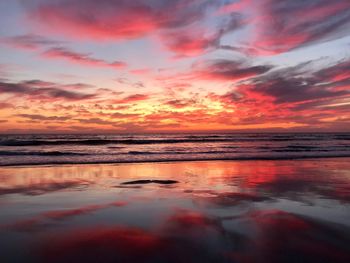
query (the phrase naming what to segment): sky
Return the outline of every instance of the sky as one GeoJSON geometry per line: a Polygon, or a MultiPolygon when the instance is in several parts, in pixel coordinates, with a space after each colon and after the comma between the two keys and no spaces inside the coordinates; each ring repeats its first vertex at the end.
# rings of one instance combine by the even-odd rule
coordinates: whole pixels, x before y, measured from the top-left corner
{"type": "Polygon", "coordinates": [[[107,0],[2,0],[0,4],[0,133],[137,133],[178,132],[257,132],[350,131],[350,0],[107,0]]]}

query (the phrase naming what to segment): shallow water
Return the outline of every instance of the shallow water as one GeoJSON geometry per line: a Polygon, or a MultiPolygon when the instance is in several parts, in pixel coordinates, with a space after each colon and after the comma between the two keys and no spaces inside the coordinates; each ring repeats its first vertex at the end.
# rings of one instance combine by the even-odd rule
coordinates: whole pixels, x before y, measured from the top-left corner
{"type": "Polygon", "coordinates": [[[97,165],[5,167],[0,168],[0,262],[243,262],[350,262],[350,158],[324,159],[284,161],[226,161],[97,165]]]}

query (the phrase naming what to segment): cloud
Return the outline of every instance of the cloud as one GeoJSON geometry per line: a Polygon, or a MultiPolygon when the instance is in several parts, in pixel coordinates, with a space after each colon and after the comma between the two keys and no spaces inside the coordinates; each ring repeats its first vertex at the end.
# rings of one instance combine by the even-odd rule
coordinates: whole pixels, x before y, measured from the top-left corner
{"type": "Polygon", "coordinates": [[[34,80],[32,81],[24,81],[16,83],[0,82],[0,93],[19,95],[27,97],[31,99],[39,99],[46,100],[44,99],[55,100],[63,100],[74,101],[90,99],[94,98],[96,95],[73,91],[69,91],[64,89],[64,85],[57,84],[55,83],[45,82],[38,80],[34,80]]]}
{"type": "Polygon", "coordinates": [[[321,129],[338,130],[343,128],[348,115],[350,94],[349,90],[350,84],[350,76],[347,75],[348,60],[342,60],[330,65],[319,68],[315,62],[311,61],[305,62],[295,66],[283,68],[277,68],[260,75],[255,76],[236,83],[232,86],[232,90],[220,95],[213,93],[209,93],[207,97],[210,100],[220,104],[225,110],[216,114],[215,119],[217,122],[229,125],[263,125],[271,127],[276,123],[285,123],[281,126],[291,128],[290,125],[303,126],[300,130],[306,129],[310,127],[321,129]],[[340,116],[337,119],[333,116],[340,116]]]}
{"type": "Polygon", "coordinates": [[[322,86],[316,85],[317,83],[312,82],[312,80],[305,78],[292,78],[275,78],[265,82],[266,83],[258,83],[250,90],[252,91],[265,94],[274,98],[275,103],[289,103],[305,101],[322,99],[326,99],[348,95],[349,95],[349,91],[336,91],[329,89],[325,88],[322,86]]]}
{"type": "Polygon", "coordinates": [[[180,0],[165,1],[157,0],[152,1],[140,0],[133,1],[119,0],[104,0],[100,1],[84,0],[84,6],[77,0],[72,1],[62,0],[48,1],[42,0],[38,1],[32,1],[26,4],[29,20],[38,27],[55,34],[61,34],[76,39],[87,39],[96,41],[103,40],[120,40],[140,38],[150,35],[157,35],[166,48],[172,52],[176,53],[176,57],[196,56],[214,50],[219,46],[222,36],[241,28],[244,24],[241,16],[237,13],[227,15],[216,22],[217,26],[211,28],[206,25],[200,25],[214,9],[221,6],[223,1],[193,0],[188,1],[180,0]]]}
{"type": "Polygon", "coordinates": [[[168,105],[172,107],[172,108],[176,108],[179,109],[184,108],[189,106],[193,106],[198,102],[194,99],[173,99],[165,102],[165,105],[168,105]]]}
{"type": "Polygon", "coordinates": [[[223,5],[220,9],[219,7],[218,13],[221,14],[231,13],[234,12],[241,11],[247,8],[251,5],[254,0],[237,0],[239,1],[230,2],[225,5],[223,5]]]}
{"type": "Polygon", "coordinates": [[[116,112],[112,114],[111,113],[110,117],[118,119],[124,119],[128,118],[126,119],[137,117],[141,116],[139,115],[141,114],[131,113],[124,113],[116,112]]]}
{"type": "Polygon", "coordinates": [[[125,104],[132,103],[140,101],[143,101],[149,99],[149,95],[145,94],[134,94],[127,96],[121,99],[113,100],[113,103],[125,104]]]}
{"type": "Polygon", "coordinates": [[[61,59],[82,65],[90,66],[103,67],[108,67],[117,69],[121,69],[126,67],[128,65],[124,62],[120,61],[109,62],[101,59],[94,58],[88,53],[82,53],[73,51],[65,47],[60,46],[65,43],[64,42],[52,40],[48,38],[39,35],[31,34],[23,35],[9,37],[5,37],[0,39],[0,43],[4,43],[11,46],[16,48],[20,48],[32,50],[38,50],[49,47],[48,49],[41,53],[41,57],[52,59],[61,59]]]}
{"type": "MultiPolygon", "coordinates": [[[[116,79],[116,82],[120,84],[129,86],[133,88],[144,88],[145,86],[144,82],[140,81],[137,81],[135,82],[127,78],[121,77],[116,79]]],[[[139,72],[136,73],[132,72],[130,73],[135,74],[139,74],[139,72]]],[[[145,72],[141,73],[144,74],[148,74],[145,72]]]]}
{"type": "Polygon", "coordinates": [[[0,39],[0,43],[3,43],[12,46],[12,47],[26,49],[35,50],[39,49],[43,47],[59,45],[64,43],[65,42],[53,40],[39,35],[33,34],[26,34],[24,35],[20,35],[8,37],[4,37],[0,39]]]}
{"type": "Polygon", "coordinates": [[[350,80],[350,59],[342,59],[344,60],[338,62],[333,65],[326,68],[315,73],[316,77],[325,81],[331,81],[339,83],[344,83],[348,80],[350,80]]]}
{"type": "Polygon", "coordinates": [[[38,114],[17,114],[16,116],[32,120],[49,121],[54,121],[58,122],[62,121],[66,121],[71,119],[71,116],[46,116],[38,114]]]}
{"type": "Polygon", "coordinates": [[[241,29],[245,25],[242,18],[239,14],[232,14],[228,19],[223,21],[216,29],[212,30],[198,28],[194,27],[190,27],[182,30],[178,30],[168,31],[161,34],[161,39],[166,48],[175,53],[177,58],[181,57],[196,56],[201,55],[207,52],[220,48],[220,41],[223,36],[228,33],[241,29]]]}
{"type": "Polygon", "coordinates": [[[224,59],[218,59],[214,60],[210,60],[194,64],[192,73],[195,78],[207,80],[228,81],[235,81],[249,78],[266,73],[272,69],[272,66],[266,65],[252,66],[247,63],[243,61],[236,61],[224,59]]]}
{"type": "MultiPolygon", "coordinates": [[[[350,3],[343,0],[330,1],[326,0],[287,0],[282,2],[278,0],[254,0],[224,1],[192,0],[188,1],[180,0],[165,1],[155,0],[151,1],[141,0],[132,1],[120,0],[104,0],[100,1],[84,0],[84,4],[77,0],[56,0],[52,1],[42,0],[29,0],[25,4],[29,19],[37,28],[41,28],[45,32],[64,35],[75,39],[104,40],[121,40],[139,38],[150,35],[158,35],[167,49],[175,53],[177,57],[197,56],[221,47],[247,53],[262,55],[278,54],[316,43],[329,41],[349,35],[347,28],[350,24],[350,3]],[[249,37],[244,45],[220,45],[220,40],[223,35],[241,28],[247,25],[253,35],[249,37]],[[216,19],[220,21],[215,29],[208,25],[208,14],[216,13],[216,19]]],[[[28,40],[14,39],[15,41],[30,45],[46,41],[39,39],[32,39],[29,35],[28,40]]]]}
{"type": "Polygon", "coordinates": [[[128,65],[124,62],[119,61],[109,62],[101,59],[97,59],[90,56],[90,54],[80,53],[72,51],[66,48],[60,47],[55,47],[49,49],[42,53],[42,56],[46,58],[55,59],[62,59],[70,61],[77,64],[89,66],[106,67],[114,68],[119,69],[126,67],[128,65]]]}
{"type": "Polygon", "coordinates": [[[255,54],[276,54],[285,52],[311,44],[325,42],[349,35],[349,31],[347,29],[350,25],[350,2],[342,0],[329,1],[327,0],[289,0],[285,1],[273,0],[264,0],[260,1],[251,1],[252,5],[246,5],[246,9],[256,9],[251,23],[255,28],[255,40],[251,43],[253,48],[256,48],[255,54]]]}
{"type": "Polygon", "coordinates": [[[146,75],[152,72],[152,69],[150,68],[141,68],[139,69],[135,69],[128,71],[132,74],[139,75],[146,75]]]}
{"type": "Polygon", "coordinates": [[[0,110],[3,109],[13,108],[15,106],[11,104],[6,102],[0,102],[0,110]]]}
{"type": "Polygon", "coordinates": [[[331,99],[337,97],[346,97],[350,95],[349,89],[339,89],[339,82],[348,87],[350,86],[350,76],[347,71],[350,64],[350,60],[338,62],[334,65],[308,73],[303,72],[299,73],[295,71],[295,68],[301,68],[307,64],[303,63],[296,67],[288,68],[255,78],[251,83],[253,86],[250,90],[254,92],[257,92],[274,98],[275,103],[289,103],[309,101],[314,100],[331,99]]]}
{"type": "Polygon", "coordinates": [[[181,0],[165,1],[156,0],[154,1],[138,0],[134,1],[120,0],[103,0],[99,1],[89,0],[84,0],[84,2],[77,0],[56,0],[52,1],[28,1],[26,4],[29,19],[38,26],[52,32],[59,33],[75,38],[95,39],[128,39],[139,38],[152,33],[157,30],[164,29],[172,29],[189,25],[203,18],[208,7],[213,5],[212,1],[198,1],[194,0],[186,1],[181,0]]]}
{"type": "Polygon", "coordinates": [[[112,121],[106,120],[100,118],[94,117],[95,118],[83,119],[75,119],[81,123],[87,124],[91,124],[106,125],[111,125],[113,126],[117,124],[117,123],[112,121]]]}
{"type": "Polygon", "coordinates": [[[212,33],[207,36],[204,32],[198,33],[200,32],[192,32],[195,30],[191,30],[185,31],[180,32],[176,31],[167,33],[162,35],[162,41],[165,45],[167,49],[177,54],[176,58],[190,56],[197,56],[202,54],[206,52],[214,50],[218,44],[219,40],[218,35],[212,33]]]}

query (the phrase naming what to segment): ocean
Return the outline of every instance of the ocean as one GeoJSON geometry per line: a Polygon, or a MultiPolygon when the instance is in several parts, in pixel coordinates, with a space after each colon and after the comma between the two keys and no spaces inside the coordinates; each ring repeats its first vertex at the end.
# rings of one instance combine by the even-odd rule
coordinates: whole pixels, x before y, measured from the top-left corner
{"type": "Polygon", "coordinates": [[[103,163],[148,162],[179,161],[206,160],[269,160],[336,157],[350,157],[350,133],[244,133],[236,134],[170,134],[130,135],[0,135],[0,165],[66,164],[103,163]]]}

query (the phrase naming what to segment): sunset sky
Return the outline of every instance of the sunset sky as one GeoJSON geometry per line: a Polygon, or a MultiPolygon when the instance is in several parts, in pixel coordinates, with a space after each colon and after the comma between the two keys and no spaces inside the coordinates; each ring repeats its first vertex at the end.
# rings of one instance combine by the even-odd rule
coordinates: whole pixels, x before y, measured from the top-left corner
{"type": "Polygon", "coordinates": [[[350,0],[115,0],[1,0],[0,5],[0,133],[98,133],[208,131],[350,131],[350,0]]]}

